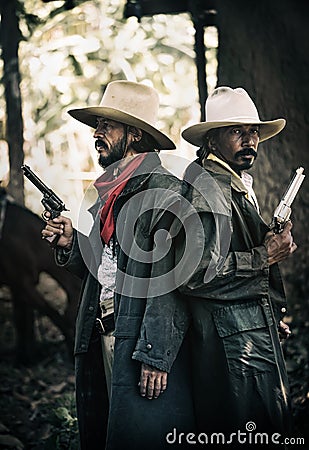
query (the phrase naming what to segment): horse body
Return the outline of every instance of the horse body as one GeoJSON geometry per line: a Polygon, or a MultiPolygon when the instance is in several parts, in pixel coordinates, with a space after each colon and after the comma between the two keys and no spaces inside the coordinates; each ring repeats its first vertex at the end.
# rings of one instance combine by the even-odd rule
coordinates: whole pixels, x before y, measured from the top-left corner
{"type": "Polygon", "coordinates": [[[45,224],[41,218],[26,208],[17,204],[6,196],[5,190],[1,187],[0,198],[2,224],[0,224],[0,285],[7,285],[11,290],[13,305],[14,319],[17,335],[17,359],[26,361],[33,353],[33,346],[35,342],[34,327],[34,308],[41,314],[48,316],[63,334],[69,347],[72,351],[74,335],[74,325],[81,283],[79,279],[62,268],[58,267],[54,260],[53,251],[45,241],[41,239],[41,231],[45,224]],[[47,301],[41,293],[36,289],[42,272],[46,273],[56,280],[67,294],[67,302],[63,315],[58,311],[56,306],[47,301]]]}

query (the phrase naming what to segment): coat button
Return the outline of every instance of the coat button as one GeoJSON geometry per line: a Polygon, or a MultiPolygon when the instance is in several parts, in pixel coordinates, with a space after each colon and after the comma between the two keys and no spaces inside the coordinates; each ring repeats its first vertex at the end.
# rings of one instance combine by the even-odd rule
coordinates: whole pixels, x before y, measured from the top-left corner
{"type": "Polygon", "coordinates": [[[152,347],[152,346],[149,342],[146,346],[146,347],[149,351],[152,347]]]}
{"type": "Polygon", "coordinates": [[[285,313],[287,311],[285,307],[282,307],[281,310],[282,313],[285,313]]]}
{"type": "Polygon", "coordinates": [[[93,306],[89,306],[88,310],[89,308],[89,311],[93,311],[94,309],[94,307],[93,306]]]}

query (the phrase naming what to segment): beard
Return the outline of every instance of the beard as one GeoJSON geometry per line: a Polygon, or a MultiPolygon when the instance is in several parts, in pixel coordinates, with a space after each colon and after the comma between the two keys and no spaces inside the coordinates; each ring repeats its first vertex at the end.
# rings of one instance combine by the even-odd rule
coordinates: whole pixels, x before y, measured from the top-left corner
{"type": "Polygon", "coordinates": [[[123,136],[117,143],[113,145],[109,148],[105,142],[103,140],[99,139],[96,140],[95,145],[96,149],[103,148],[106,152],[108,154],[103,155],[101,152],[99,155],[98,162],[101,167],[105,169],[107,167],[121,160],[124,154],[125,144],[126,139],[123,136]]]}
{"type": "Polygon", "coordinates": [[[239,171],[243,170],[247,170],[251,168],[256,159],[258,154],[257,153],[253,148],[243,148],[245,149],[239,151],[235,153],[234,157],[235,161],[236,161],[234,166],[234,164],[230,164],[233,169],[237,169],[239,171]],[[253,156],[254,159],[243,160],[243,162],[241,165],[238,161],[243,156],[251,156],[249,155],[253,156]]]}

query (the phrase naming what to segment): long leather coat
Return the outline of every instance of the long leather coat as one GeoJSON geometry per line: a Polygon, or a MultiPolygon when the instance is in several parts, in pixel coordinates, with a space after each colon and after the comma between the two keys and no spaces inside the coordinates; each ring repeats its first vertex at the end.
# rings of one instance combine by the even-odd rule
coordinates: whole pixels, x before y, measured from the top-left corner
{"type": "MultiPolygon", "coordinates": [[[[144,449],[158,449],[167,446],[165,436],[176,427],[189,431],[193,426],[192,396],[190,392],[189,369],[186,340],[184,341],[188,326],[188,316],[185,303],[175,289],[173,280],[174,248],[167,234],[181,206],[181,182],[161,166],[159,157],[155,154],[148,154],[135,174],[128,182],[116,201],[114,208],[114,217],[116,226],[115,243],[118,270],[116,280],[115,307],[115,343],[112,388],[108,422],[107,449],[120,450],[125,448],[144,449]],[[138,385],[141,361],[169,373],[167,390],[157,399],[150,401],[140,396],[138,385]]],[[[98,393],[93,405],[98,401],[100,388],[105,383],[104,374],[95,361],[100,358],[99,352],[95,353],[92,346],[93,327],[97,312],[100,287],[96,279],[97,268],[101,261],[102,247],[99,231],[98,203],[92,209],[94,225],[88,238],[75,232],[72,251],[67,255],[58,249],[58,262],[83,278],[84,282],[76,323],[76,333],[75,352],[77,357],[85,355],[87,362],[78,365],[78,371],[90,372],[89,367],[93,367],[92,373],[85,377],[98,393]],[[97,374],[93,381],[93,372],[97,374]]],[[[99,437],[99,431],[94,429],[91,450],[105,448],[99,437]]],[[[95,391],[83,396],[80,402],[85,401],[84,396],[96,397],[95,391]]],[[[92,421],[96,422],[99,418],[94,415],[92,421]]]]}
{"type": "MultiPolygon", "coordinates": [[[[180,289],[187,299],[192,318],[191,343],[194,395],[194,402],[199,432],[223,432],[227,441],[231,433],[254,431],[258,433],[289,433],[289,391],[285,366],[276,327],[286,311],[286,301],[278,265],[268,266],[266,249],[263,243],[268,227],[252,204],[247,200],[245,188],[224,168],[215,162],[207,160],[204,164],[205,170],[197,170],[194,175],[194,163],[187,170],[189,178],[185,195],[201,220],[201,226],[192,236],[190,249],[185,256],[189,265],[198,249],[202,248],[202,257],[197,267],[180,289]],[[247,424],[254,421],[254,425],[247,424]]],[[[233,442],[237,448],[238,443],[235,435],[233,442]]],[[[181,241],[177,248],[181,249],[181,241]]]]}

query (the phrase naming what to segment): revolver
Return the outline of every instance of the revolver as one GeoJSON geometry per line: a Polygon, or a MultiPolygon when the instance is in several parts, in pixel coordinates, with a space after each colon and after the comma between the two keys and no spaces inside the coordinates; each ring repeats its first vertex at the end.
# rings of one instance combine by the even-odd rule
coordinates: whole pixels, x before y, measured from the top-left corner
{"type": "MultiPolygon", "coordinates": [[[[46,222],[50,219],[54,219],[60,215],[62,211],[68,211],[64,203],[51,189],[47,187],[39,177],[26,165],[22,165],[21,168],[23,171],[25,176],[42,192],[43,196],[41,202],[45,209],[41,215],[46,222]],[[50,217],[45,216],[48,211],[50,213],[50,217]]],[[[56,234],[56,236],[47,237],[46,239],[55,246],[60,236],[56,234]]]]}
{"type": "Polygon", "coordinates": [[[291,206],[298,192],[305,177],[303,167],[299,167],[296,171],[290,183],[279,204],[275,210],[273,216],[272,221],[270,225],[270,229],[276,234],[281,233],[286,223],[289,219],[291,214],[291,206]]]}

